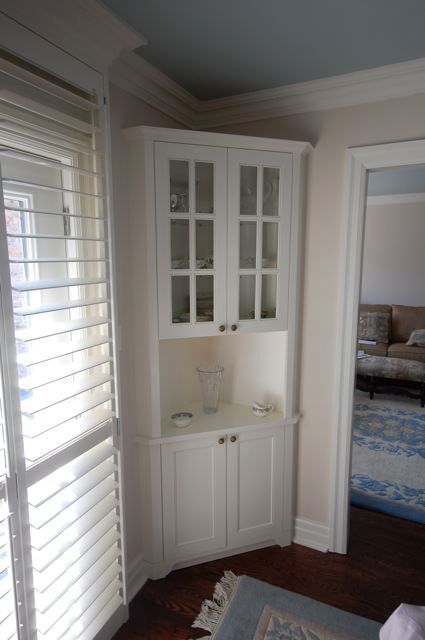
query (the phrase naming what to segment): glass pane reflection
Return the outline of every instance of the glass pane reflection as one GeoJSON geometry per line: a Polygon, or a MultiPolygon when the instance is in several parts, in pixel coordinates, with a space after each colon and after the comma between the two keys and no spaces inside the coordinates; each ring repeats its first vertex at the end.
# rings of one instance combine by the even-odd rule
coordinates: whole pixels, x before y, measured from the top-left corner
{"type": "Polygon", "coordinates": [[[171,220],[170,225],[171,255],[171,269],[188,269],[190,265],[189,264],[189,220],[182,220],[178,219],[176,220],[171,220]]]}
{"type": "Polygon", "coordinates": [[[257,175],[258,171],[256,166],[242,166],[240,168],[240,215],[257,215],[257,175]]]}
{"type": "Polygon", "coordinates": [[[272,216],[277,216],[279,212],[279,168],[269,168],[265,167],[263,173],[263,215],[272,216]]]}
{"type": "Polygon", "coordinates": [[[190,276],[172,276],[171,280],[172,290],[172,323],[190,323],[190,276]]]}
{"type": "Polygon", "coordinates": [[[247,320],[255,318],[255,285],[256,277],[254,274],[250,275],[241,275],[239,279],[239,320],[247,320]]]}
{"type": "Polygon", "coordinates": [[[195,164],[195,183],[196,205],[196,212],[199,213],[210,214],[214,213],[214,167],[213,163],[197,162],[195,164]]]}
{"type": "Polygon", "coordinates": [[[189,162],[180,160],[170,160],[170,211],[174,213],[187,213],[189,210],[189,162]]]}
{"type": "Polygon", "coordinates": [[[214,269],[214,222],[207,220],[196,220],[196,269],[214,269]]]}
{"type": "Polygon", "coordinates": [[[196,318],[197,322],[211,322],[214,318],[214,275],[210,275],[202,276],[196,276],[196,318]]]}
{"type": "Polygon", "coordinates": [[[276,318],[276,304],[277,282],[277,274],[263,274],[262,277],[261,300],[261,319],[272,318],[276,318]]]}

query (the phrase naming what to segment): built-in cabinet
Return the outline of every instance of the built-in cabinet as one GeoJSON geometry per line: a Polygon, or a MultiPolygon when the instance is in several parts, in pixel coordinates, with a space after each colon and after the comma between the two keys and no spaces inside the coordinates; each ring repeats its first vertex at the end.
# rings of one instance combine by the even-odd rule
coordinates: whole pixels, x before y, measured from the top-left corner
{"type": "Polygon", "coordinates": [[[281,542],[282,532],[283,486],[282,462],[283,458],[283,428],[263,428],[250,431],[232,431],[219,435],[210,435],[192,440],[184,440],[161,445],[163,501],[164,555],[165,561],[179,561],[218,551],[237,548],[268,541],[281,542]]]}
{"type": "Polygon", "coordinates": [[[302,228],[303,163],[310,145],[305,143],[218,134],[138,127],[127,131],[132,172],[130,201],[140,235],[134,238],[133,256],[143,256],[146,273],[140,273],[140,292],[143,297],[135,303],[135,372],[140,384],[138,442],[140,450],[140,501],[143,521],[145,571],[152,577],[161,577],[173,568],[270,544],[289,544],[292,538],[294,429],[297,423],[297,344],[302,228]],[[207,363],[225,365],[222,394],[217,414],[203,414],[195,367],[207,363]],[[172,411],[189,410],[194,414],[191,426],[178,430],[170,420],[172,411]],[[276,409],[263,419],[252,415],[251,401],[272,402],[276,409]]]}

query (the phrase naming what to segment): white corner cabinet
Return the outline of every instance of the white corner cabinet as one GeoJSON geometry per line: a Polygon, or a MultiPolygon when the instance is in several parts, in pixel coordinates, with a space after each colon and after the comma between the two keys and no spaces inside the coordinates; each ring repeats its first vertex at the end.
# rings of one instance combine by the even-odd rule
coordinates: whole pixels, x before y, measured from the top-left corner
{"type": "Polygon", "coordinates": [[[191,131],[138,127],[125,130],[129,146],[132,272],[128,275],[134,296],[133,315],[134,374],[136,382],[137,434],[140,457],[140,501],[143,531],[144,569],[149,577],[160,578],[174,568],[272,544],[291,544],[293,527],[294,436],[298,417],[298,338],[302,233],[303,165],[311,146],[307,143],[191,131]],[[195,369],[206,362],[225,365],[222,394],[217,414],[203,414],[195,369]],[[195,415],[191,426],[178,430],[170,420],[171,412],[190,410],[195,415]],[[261,420],[251,413],[251,401],[272,402],[276,410],[261,420]]]}
{"type": "Polygon", "coordinates": [[[292,192],[297,189],[300,175],[300,157],[309,148],[307,144],[245,138],[250,148],[240,148],[237,137],[204,133],[160,132],[146,128],[144,132],[146,154],[145,159],[150,178],[147,182],[148,202],[147,212],[156,231],[152,241],[156,243],[159,339],[217,335],[219,333],[287,330],[291,239],[291,220],[298,207],[298,199],[292,192]]]}

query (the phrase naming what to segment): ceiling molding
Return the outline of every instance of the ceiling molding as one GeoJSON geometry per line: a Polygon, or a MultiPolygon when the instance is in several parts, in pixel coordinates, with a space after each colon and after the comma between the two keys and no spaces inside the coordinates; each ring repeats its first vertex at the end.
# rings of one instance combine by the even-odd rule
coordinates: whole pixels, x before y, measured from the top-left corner
{"type": "Polygon", "coordinates": [[[200,101],[152,65],[133,52],[125,52],[113,63],[109,71],[109,79],[114,84],[134,95],[156,109],[189,128],[197,129],[197,116],[200,101]]]}
{"type": "Polygon", "coordinates": [[[125,53],[112,67],[111,81],[142,99],[188,127],[196,129],[204,129],[289,115],[352,106],[425,93],[425,58],[342,75],[222,98],[202,101],[196,98],[135,53],[125,53]]]}
{"type": "Polygon", "coordinates": [[[47,0],[37,0],[32,2],[27,0],[1,0],[1,11],[11,18],[95,69],[104,72],[122,52],[132,50],[147,43],[146,39],[131,27],[117,17],[97,0],[75,0],[70,1],[47,0]]]}
{"type": "Polygon", "coordinates": [[[367,206],[397,205],[404,204],[421,204],[425,203],[425,193],[407,193],[403,194],[390,194],[371,196],[367,196],[367,206]]]}

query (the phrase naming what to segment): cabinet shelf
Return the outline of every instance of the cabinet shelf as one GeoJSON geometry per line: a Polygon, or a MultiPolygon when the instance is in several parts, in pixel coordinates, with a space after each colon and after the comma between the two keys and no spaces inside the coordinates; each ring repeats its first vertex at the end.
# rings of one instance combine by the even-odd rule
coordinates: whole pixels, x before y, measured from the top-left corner
{"type": "Polygon", "coordinates": [[[192,438],[198,435],[227,433],[232,430],[245,430],[258,429],[258,427],[277,427],[296,424],[299,417],[285,419],[282,412],[274,411],[262,418],[256,417],[252,412],[250,406],[225,402],[220,404],[217,412],[213,414],[204,414],[201,403],[189,403],[183,410],[192,412],[194,416],[192,423],[187,427],[177,428],[169,417],[161,421],[161,436],[157,438],[138,437],[137,440],[144,443],[159,444],[187,438],[192,438]]]}

